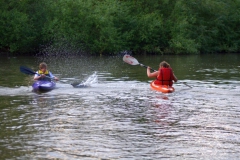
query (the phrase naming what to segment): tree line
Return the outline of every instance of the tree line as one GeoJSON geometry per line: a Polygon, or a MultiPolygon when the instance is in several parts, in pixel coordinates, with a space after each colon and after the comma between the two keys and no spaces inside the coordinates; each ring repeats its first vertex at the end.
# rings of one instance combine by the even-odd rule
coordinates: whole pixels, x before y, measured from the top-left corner
{"type": "Polygon", "coordinates": [[[29,52],[34,53],[39,50],[50,45],[56,47],[68,44],[67,45],[74,49],[80,49],[88,54],[115,54],[125,50],[131,51],[137,54],[143,53],[166,54],[190,54],[230,52],[240,52],[240,32],[239,28],[240,24],[240,0],[57,0],[42,0],[38,1],[34,0],[1,0],[0,5],[0,48],[13,52],[27,53],[29,52]]]}

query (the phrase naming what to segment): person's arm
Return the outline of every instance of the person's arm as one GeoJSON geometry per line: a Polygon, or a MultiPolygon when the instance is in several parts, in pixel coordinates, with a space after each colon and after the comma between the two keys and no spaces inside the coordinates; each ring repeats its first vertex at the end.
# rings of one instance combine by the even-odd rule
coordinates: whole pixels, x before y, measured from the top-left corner
{"type": "Polygon", "coordinates": [[[56,78],[50,71],[49,73],[51,78],[52,78],[57,81],[59,80],[57,76],[56,78]]]}
{"type": "Polygon", "coordinates": [[[156,71],[151,73],[150,71],[150,67],[147,67],[147,76],[150,78],[156,78],[158,75],[159,71],[156,71]]]}
{"type": "Polygon", "coordinates": [[[174,82],[177,82],[178,80],[176,76],[175,76],[173,72],[173,78],[174,82]]]}

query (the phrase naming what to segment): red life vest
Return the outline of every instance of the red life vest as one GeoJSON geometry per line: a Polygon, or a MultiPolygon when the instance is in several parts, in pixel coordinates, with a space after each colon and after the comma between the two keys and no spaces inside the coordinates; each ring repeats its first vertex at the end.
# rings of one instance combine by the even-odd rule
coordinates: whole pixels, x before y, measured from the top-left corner
{"type": "Polygon", "coordinates": [[[158,74],[156,81],[155,79],[155,84],[162,85],[167,85],[172,86],[173,84],[173,73],[171,68],[160,68],[159,71],[159,76],[158,74]]]}

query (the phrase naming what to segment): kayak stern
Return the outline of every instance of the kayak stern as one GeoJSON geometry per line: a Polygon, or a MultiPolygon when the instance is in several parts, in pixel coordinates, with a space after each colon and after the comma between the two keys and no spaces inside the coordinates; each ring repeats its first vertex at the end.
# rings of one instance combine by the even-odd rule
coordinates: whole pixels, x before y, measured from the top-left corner
{"type": "Polygon", "coordinates": [[[164,93],[171,93],[175,91],[174,87],[173,87],[166,85],[156,85],[153,80],[150,84],[151,88],[151,89],[164,93]]]}

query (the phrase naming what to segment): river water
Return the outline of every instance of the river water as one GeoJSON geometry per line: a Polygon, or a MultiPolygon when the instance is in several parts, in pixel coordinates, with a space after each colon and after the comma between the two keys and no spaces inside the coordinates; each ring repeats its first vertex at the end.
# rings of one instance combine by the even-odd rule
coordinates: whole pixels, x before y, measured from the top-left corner
{"type": "Polygon", "coordinates": [[[147,78],[145,69],[138,65],[132,66],[123,62],[121,56],[111,57],[94,57],[72,56],[46,57],[12,57],[2,56],[0,60],[1,64],[0,73],[0,159],[58,159],[75,160],[82,159],[86,160],[99,159],[192,159],[214,160],[239,159],[240,139],[240,102],[239,98],[240,94],[239,74],[240,68],[240,54],[232,54],[218,55],[171,56],[136,56],[138,61],[155,69],[162,60],[169,62],[179,80],[175,85],[175,93],[165,94],[151,90],[149,84],[152,80],[147,78]],[[23,65],[35,70],[41,61],[47,62],[51,71],[60,78],[56,89],[50,92],[40,94],[32,92],[32,77],[19,72],[19,67],[23,65]],[[88,82],[88,88],[73,88],[70,84],[74,82],[88,82]],[[184,85],[184,82],[190,86],[184,85]]]}

